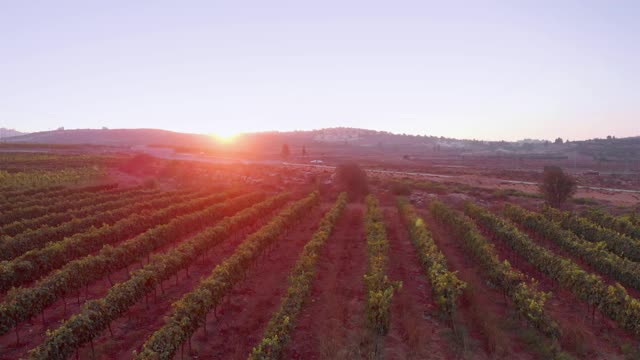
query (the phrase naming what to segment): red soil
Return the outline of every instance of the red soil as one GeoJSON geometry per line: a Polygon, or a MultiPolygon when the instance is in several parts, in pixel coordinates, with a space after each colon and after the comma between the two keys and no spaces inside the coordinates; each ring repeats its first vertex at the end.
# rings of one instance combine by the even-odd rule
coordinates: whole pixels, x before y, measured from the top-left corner
{"type": "Polygon", "coordinates": [[[366,293],[363,277],[366,272],[367,262],[366,237],[363,224],[364,208],[361,204],[349,204],[320,255],[317,276],[311,290],[311,295],[298,318],[287,350],[284,355],[284,359],[352,359],[361,358],[369,352],[370,338],[367,332],[365,309],[366,303],[366,293]]]}
{"type": "MultiPolygon", "coordinates": [[[[286,293],[288,286],[288,276],[299,257],[305,244],[309,241],[316,230],[321,217],[331,206],[327,203],[307,216],[303,222],[299,224],[273,246],[249,271],[246,280],[233,289],[226,302],[218,308],[218,320],[214,315],[213,311],[207,316],[207,335],[202,327],[192,337],[190,354],[195,358],[214,359],[218,358],[233,359],[246,359],[254,347],[261,341],[266,327],[274,312],[279,308],[282,296],[286,293]]],[[[185,356],[188,348],[185,344],[185,356]]]]}
{"type": "Polygon", "coordinates": [[[462,324],[467,327],[471,338],[465,340],[464,348],[467,356],[471,356],[475,358],[486,358],[485,352],[490,359],[534,359],[537,357],[528,351],[525,345],[518,336],[517,329],[520,324],[512,325],[515,320],[507,321],[513,311],[511,305],[503,296],[500,290],[491,285],[484,276],[484,272],[476,260],[468,256],[462,245],[461,240],[455,238],[447,228],[438,224],[428,213],[422,213],[423,217],[427,223],[439,248],[446,256],[450,270],[457,271],[459,278],[468,283],[459,307],[458,314],[462,324]],[[475,339],[481,339],[482,345],[476,344],[475,339]]]}
{"type": "MultiPolygon", "coordinates": [[[[255,231],[269,219],[268,216],[259,224],[243,229],[241,236],[234,236],[211,250],[211,254],[192,264],[189,268],[189,277],[186,277],[186,270],[177,282],[172,279],[164,282],[164,294],[161,294],[161,289],[156,289],[157,296],[150,294],[148,308],[145,299],[139,302],[124,316],[112,323],[113,336],[107,331],[95,341],[95,352],[103,359],[129,359],[134,351],[139,351],[147,338],[164,324],[164,316],[170,314],[171,304],[196,287],[202,279],[208,276],[216,265],[232,254],[235,249],[241,244],[247,234],[255,231]]],[[[274,248],[288,247],[282,251],[289,260],[288,264],[293,264],[303,245],[310,237],[318,218],[320,209],[302,224],[298,226],[274,248]]],[[[209,337],[199,336],[200,331],[195,333],[192,342],[192,354],[195,358],[199,357],[210,358],[206,354],[212,346],[212,332],[215,333],[216,323],[214,315],[210,314],[207,327],[209,331],[209,337]]],[[[283,292],[286,287],[286,280],[287,270],[282,271],[274,271],[273,274],[281,275],[279,286],[283,292]]],[[[220,308],[219,313],[231,317],[236,321],[237,313],[224,305],[220,308]]],[[[233,305],[237,301],[247,301],[246,294],[235,299],[235,289],[230,306],[236,309],[242,307],[233,305]]],[[[268,322],[271,312],[267,309],[256,309],[254,313],[263,315],[268,322]]],[[[250,289],[264,286],[260,280],[251,284],[250,289]]],[[[91,353],[90,347],[85,346],[84,352],[88,357],[91,353]]],[[[273,297],[273,301],[277,306],[279,297],[273,297]]],[[[254,326],[246,326],[250,329],[260,330],[254,326]]],[[[272,274],[265,271],[257,274],[272,274]]],[[[183,355],[188,356],[187,348],[183,355]]],[[[248,350],[242,355],[247,356],[248,350]]],[[[231,339],[224,339],[227,343],[231,339]]],[[[255,276],[250,274],[248,278],[255,276]]],[[[224,323],[224,317],[220,320],[224,323]]]]}
{"type": "MultiPolygon", "coordinates": [[[[41,317],[35,317],[30,321],[23,322],[18,326],[20,337],[20,345],[16,344],[15,330],[8,332],[0,336],[0,359],[16,359],[25,356],[28,351],[44,341],[47,330],[54,330],[73,315],[80,312],[85,302],[90,300],[102,298],[107,294],[112,285],[129,279],[129,273],[142,268],[146,263],[146,258],[138,263],[130,265],[128,270],[124,268],[114,272],[111,276],[112,284],[107,276],[92,283],[85,289],[80,290],[79,297],[73,296],[66,298],[66,312],[65,308],[65,301],[61,299],[50,306],[45,311],[45,323],[41,322],[41,317]]],[[[163,253],[196,235],[195,233],[190,236],[155,250],[151,254],[163,253]]],[[[243,229],[243,233],[256,228],[259,224],[243,229]]],[[[90,357],[90,346],[85,346],[87,350],[90,357]]],[[[113,324],[112,329],[115,335],[116,330],[113,324]]],[[[235,239],[243,238],[235,235],[235,239]]],[[[102,353],[96,349],[96,354],[102,353]]],[[[166,284],[173,283],[167,280],[166,284]]],[[[94,346],[98,344],[94,340],[94,346]]]]}
{"type": "MultiPolygon", "coordinates": [[[[585,271],[599,275],[606,284],[613,285],[617,283],[618,281],[607,275],[601,272],[581,258],[580,257],[565,250],[556,243],[543,237],[532,231],[530,231],[522,226],[517,226],[521,231],[526,234],[538,244],[549,249],[558,255],[567,258],[571,260],[581,267],[585,271]]],[[[640,299],[640,291],[622,284],[625,288],[629,295],[637,299],[640,299]]]]}
{"type": "MultiPolygon", "coordinates": [[[[44,313],[45,322],[43,324],[41,316],[36,316],[30,321],[26,321],[19,324],[18,329],[20,336],[20,344],[16,345],[16,338],[14,329],[0,336],[0,359],[15,359],[24,357],[30,349],[34,348],[45,340],[45,335],[47,330],[54,330],[73,315],[81,311],[82,307],[86,301],[103,297],[112,286],[106,277],[93,283],[86,288],[79,291],[78,297],[74,296],[68,297],[64,300],[59,300],[47,308],[44,313]]],[[[126,269],[122,269],[112,274],[111,278],[114,284],[119,282],[126,281],[129,277],[126,269]]],[[[144,265],[140,263],[129,267],[130,272],[136,270],[144,265]]]]}
{"type": "MultiPolygon", "coordinates": [[[[105,244],[113,247],[117,247],[128,240],[138,236],[143,233],[151,229],[156,226],[152,226],[150,227],[146,227],[145,229],[130,236],[107,244],[105,244]]],[[[59,267],[48,272],[44,272],[39,274],[39,276],[36,280],[27,282],[19,286],[23,288],[28,288],[34,286],[37,282],[39,280],[51,274],[61,267],[59,267]]],[[[173,205],[168,205],[163,207],[162,207],[151,210],[145,210],[145,212],[152,213],[161,211],[173,205]]],[[[102,248],[89,253],[83,256],[94,256],[102,250],[102,248]]],[[[7,293],[2,293],[4,294],[0,294],[0,301],[3,301],[7,293]]],[[[162,249],[151,252],[154,254],[162,251],[162,249]]],[[[89,230],[85,230],[77,233],[83,233],[89,230]]],[[[170,247],[176,246],[175,244],[171,244],[170,247]]],[[[123,220],[129,217],[125,217],[119,220],[123,220]]]]}
{"type": "Polygon", "coordinates": [[[399,215],[397,208],[391,204],[384,209],[387,236],[390,244],[389,253],[388,275],[391,280],[400,280],[403,284],[402,289],[394,294],[391,310],[391,322],[389,332],[385,338],[384,354],[386,359],[451,359],[455,356],[450,350],[450,341],[446,339],[450,330],[447,325],[438,320],[437,307],[433,300],[431,287],[420,264],[414,247],[411,241],[406,227],[399,215]]]}
{"type": "MultiPolygon", "coordinates": [[[[494,243],[500,259],[506,259],[517,269],[539,281],[539,289],[548,292],[553,292],[553,297],[546,304],[546,309],[551,317],[558,323],[562,331],[561,345],[564,350],[579,358],[594,359],[607,359],[621,356],[619,347],[622,340],[633,341],[633,337],[615,325],[615,323],[598,312],[597,321],[593,322],[586,302],[581,301],[570,292],[562,288],[553,280],[538,270],[499,239],[494,239],[494,243]]],[[[484,232],[488,239],[493,239],[491,234],[484,232]]]]}

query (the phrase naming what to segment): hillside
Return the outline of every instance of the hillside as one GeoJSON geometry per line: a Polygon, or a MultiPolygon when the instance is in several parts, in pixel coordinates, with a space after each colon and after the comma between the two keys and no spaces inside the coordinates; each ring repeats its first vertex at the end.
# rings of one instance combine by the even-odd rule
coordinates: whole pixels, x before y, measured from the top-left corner
{"type": "Polygon", "coordinates": [[[211,138],[207,136],[203,135],[180,133],[156,129],[77,129],[73,130],[60,130],[39,132],[13,137],[6,140],[10,142],[29,143],[64,144],[80,144],[103,145],[119,146],[152,145],[157,144],[169,146],[211,146],[211,138]]]}
{"type": "MultiPolygon", "coordinates": [[[[337,153],[354,155],[397,154],[413,158],[420,158],[435,153],[442,155],[442,152],[464,156],[563,159],[574,157],[576,152],[585,157],[601,161],[607,161],[616,159],[625,161],[637,159],[640,153],[640,137],[597,139],[559,144],[538,140],[525,140],[516,142],[498,141],[464,140],[421,135],[394,134],[389,132],[352,128],[331,128],[307,131],[246,133],[238,136],[231,142],[221,144],[214,137],[198,134],[182,133],[156,129],[82,129],[49,131],[27,134],[3,135],[4,142],[50,144],[82,144],[116,146],[150,146],[170,147],[180,151],[195,152],[221,150],[247,154],[270,154],[279,153],[282,145],[287,144],[296,152],[301,151],[303,146],[317,154],[333,154],[337,153]]],[[[15,134],[15,131],[4,129],[7,134],[15,134]]]]}
{"type": "Polygon", "coordinates": [[[0,139],[3,139],[11,137],[21,136],[22,135],[26,135],[26,133],[20,132],[13,129],[10,129],[2,127],[1,129],[0,127],[0,139]]]}

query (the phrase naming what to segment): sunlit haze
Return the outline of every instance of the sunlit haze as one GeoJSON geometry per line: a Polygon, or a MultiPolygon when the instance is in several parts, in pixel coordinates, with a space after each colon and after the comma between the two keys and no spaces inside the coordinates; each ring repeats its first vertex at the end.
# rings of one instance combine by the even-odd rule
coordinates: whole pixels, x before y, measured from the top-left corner
{"type": "Polygon", "coordinates": [[[568,138],[574,140],[612,135],[620,137],[640,135],[640,1],[348,1],[108,1],[4,1],[0,10],[0,126],[29,132],[64,128],[155,128],[217,135],[229,142],[235,133],[271,130],[302,130],[342,126],[406,133],[477,139],[568,138]]]}

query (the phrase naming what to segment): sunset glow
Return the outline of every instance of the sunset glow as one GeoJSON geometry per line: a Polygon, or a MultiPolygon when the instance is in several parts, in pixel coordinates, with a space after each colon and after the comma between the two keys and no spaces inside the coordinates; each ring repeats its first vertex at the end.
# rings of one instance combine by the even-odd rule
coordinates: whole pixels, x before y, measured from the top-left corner
{"type": "Polygon", "coordinates": [[[222,132],[222,133],[209,134],[209,136],[213,138],[216,142],[223,144],[232,144],[237,138],[240,134],[238,133],[231,133],[233,132],[226,133],[222,132]]]}
{"type": "Polygon", "coordinates": [[[149,1],[3,1],[0,12],[0,96],[0,359],[96,359],[366,359],[640,359],[640,34],[640,0],[565,0],[231,1],[227,0],[149,1]]]}
{"type": "Polygon", "coordinates": [[[360,1],[340,2],[264,2],[194,1],[190,5],[136,1],[119,7],[109,2],[51,2],[35,5],[25,2],[9,2],[0,12],[0,32],[13,35],[0,38],[0,48],[4,49],[0,77],[0,116],[1,126],[29,132],[68,128],[154,128],[202,134],[217,133],[227,142],[236,132],[309,130],[344,126],[402,133],[491,140],[554,139],[558,136],[577,140],[610,135],[620,137],[639,135],[640,54],[640,9],[638,2],[546,1],[461,2],[401,1],[397,3],[360,1]]]}

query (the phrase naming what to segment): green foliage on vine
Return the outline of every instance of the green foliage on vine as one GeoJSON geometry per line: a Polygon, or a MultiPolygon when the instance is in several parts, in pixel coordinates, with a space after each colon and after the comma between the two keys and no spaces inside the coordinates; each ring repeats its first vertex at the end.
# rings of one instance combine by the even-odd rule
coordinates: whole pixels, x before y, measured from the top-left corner
{"type": "MultiPolygon", "coordinates": [[[[195,207],[194,212],[179,216],[165,224],[159,225],[135,237],[128,239],[117,247],[105,246],[96,254],[73,260],[62,268],[37,282],[32,286],[11,291],[0,305],[0,334],[4,333],[22,321],[27,320],[60,299],[75,293],[81,288],[97,280],[109,275],[112,271],[123,268],[147,255],[153,250],[169,244],[206,226],[212,225],[222,218],[248,206],[263,198],[263,194],[249,194],[218,204],[221,196],[215,194],[203,199],[197,199],[190,205],[195,207]]],[[[272,205],[273,201],[269,201],[266,205],[258,206],[251,212],[243,211],[220,222],[227,227],[217,230],[221,234],[224,229],[235,229],[234,224],[248,223],[247,218],[272,205]]],[[[193,245],[195,238],[182,243],[178,248],[184,246],[189,250],[193,245]]],[[[162,258],[155,255],[156,260],[162,258]]]]}
{"type": "Polygon", "coordinates": [[[637,240],[640,240],[640,226],[634,223],[632,216],[621,216],[617,217],[607,213],[599,209],[593,209],[582,214],[583,216],[595,223],[601,226],[615,231],[628,236],[637,240]]]}
{"type": "Polygon", "coordinates": [[[411,240],[417,252],[419,260],[425,271],[430,281],[435,296],[435,300],[440,309],[447,318],[453,319],[459,298],[467,284],[458,278],[456,273],[448,270],[447,262],[445,256],[438,248],[432,237],[431,233],[428,229],[423,219],[418,216],[413,206],[403,197],[399,197],[397,201],[400,212],[408,227],[411,240]]]}
{"type": "Polygon", "coordinates": [[[28,251],[10,261],[0,262],[0,291],[5,291],[11,287],[35,280],[53,270],[100,249],[104,246],[137,236],[149,229],[168,222],[172,219],[186,213],[201,210],[214,203],[239,194],[236,190],[228,192],[205,196],[204,193],[183,191],[179,192],[167,192],[163,194],[152,194],[149,198],[145,196],[125,200],[131,204],[112,211],[104,211],[85,218],[75,219],[57,226],[33,229],[11,239],[9,243],[16,247],[24,243],[31,247],[36,243],[45,245],[28,251]],[[59,241],[50,242],[51,239],[59,239],[65,237],[59,241]],[[150,213],[149,210],[158,210],[150,213]]]}
{"type": "Polygon", "coordinates": [[[640,240],[638,240],[610,229],[598,225],[585,218],[574,215],[569,212],[559,210],[545,206],[542,212],[545,217],[561,225],[563,228],[571,231],[583,239],[593,243],[604,243],[606,248],[610,251],[620,256],[636,262],[640,262],[640,240]]]}
{"type": "Polygon", "coordinates": [[[389,244],[386,235],[386,230],[383,215],[377,199],[373,195],[369,195],[366,199],[367,209],[365,219],[365,228],[367,237],[368,259],[368,270],[364,277],[367,290],[367,315],[369,327],[379,334],[385,334],[388,332],[390,320],[390,307],[394,292],[402,287],[402,283],[391,281],[386,274],[388,259],[387,255],[389,244]]]}
{"type": "Polygon", "coordinates": [[[333,207],[325,214],[312,238],[305,246],[301,255],[289,276],[289,287],[281,302],[279,309],[275,312],[267,326],[262,340],[258,346],[254,347],[249,357],[250,360],[257,360],[280,359],[295,324],[295,320],[300,312],[310,292],[312,283],[316,276],[317,264],[320,251],[331,234],[347,203],[347,193],[341,193],[333,207]]]}
{"type": "Polygon", "coordinates": [[[625,285],[640,291],[640,263],[635,262],[617,255],[607,250],[607,244],[603,242],[594,243],[587,241],[570,231],[563,229],[560,224],[554,222],[548,219],[542,214],[532,212],[515,205],[507,204],[505,207],[505,213],[509,218],[545,238],[555,243],[568,252],[582,259],[598,271],[620,282],[625,285]]]}
{"type": "Polygon", "coordinates": [[[461,239],[464,246],[480,264],[491,281],[501,288],[504,294],[511,299],[517,312],[536,328],[549,337],[557,339],[560,335],[560,329],[547,313],[544,306],[551,294],[538,290],[536,282],[532,279],[528,279],[523,273],[512,267],[508,261],[500,261],[493,246],[479,231],[475,223],[469,218],[438,201],[431,203],[430,209],[435,218],[449,228],[457,238],[461,239]]]}
{"type": "MultiPolygon", "coordinates": [[[[464,211],[500,239],[539,270],[573,293],[576,297],[599,309],[622,327],[640,336],[640,302],[629,295],[623,287],[618,284],[614,285],[607,285],[601,277],[583,270],[580,266],[571,260],[556,254],[552,251],[537,244],[510,222],[495,215],[485,209],[468,202],[464,211]]],[[[523,209],[510,206],[505,211],[509,216],[520,220],[529,215],[523,209]]]]}
{"type": "Polygon", "coordinates": [[[228,294],[235,284],[243,280],[245,272],[257,259],[260,254],[271,244],[278,240],[283,233],[306,215],[311,208],[319,203],[319,194],[315,192],[304,198],[294,203],[283,210],[257,231],[248,236],[230,257],[214,268],[211,274],[206,278],[192,291],[186,294],[172,306],[172,313],[166,319],[165,324],[146,341],[141,352],[135,358],[140,359],[172,359],[182,343],[188,339],[201,325],[205,320],[207,313],[222,303],[224,296],[228,294]]]}

